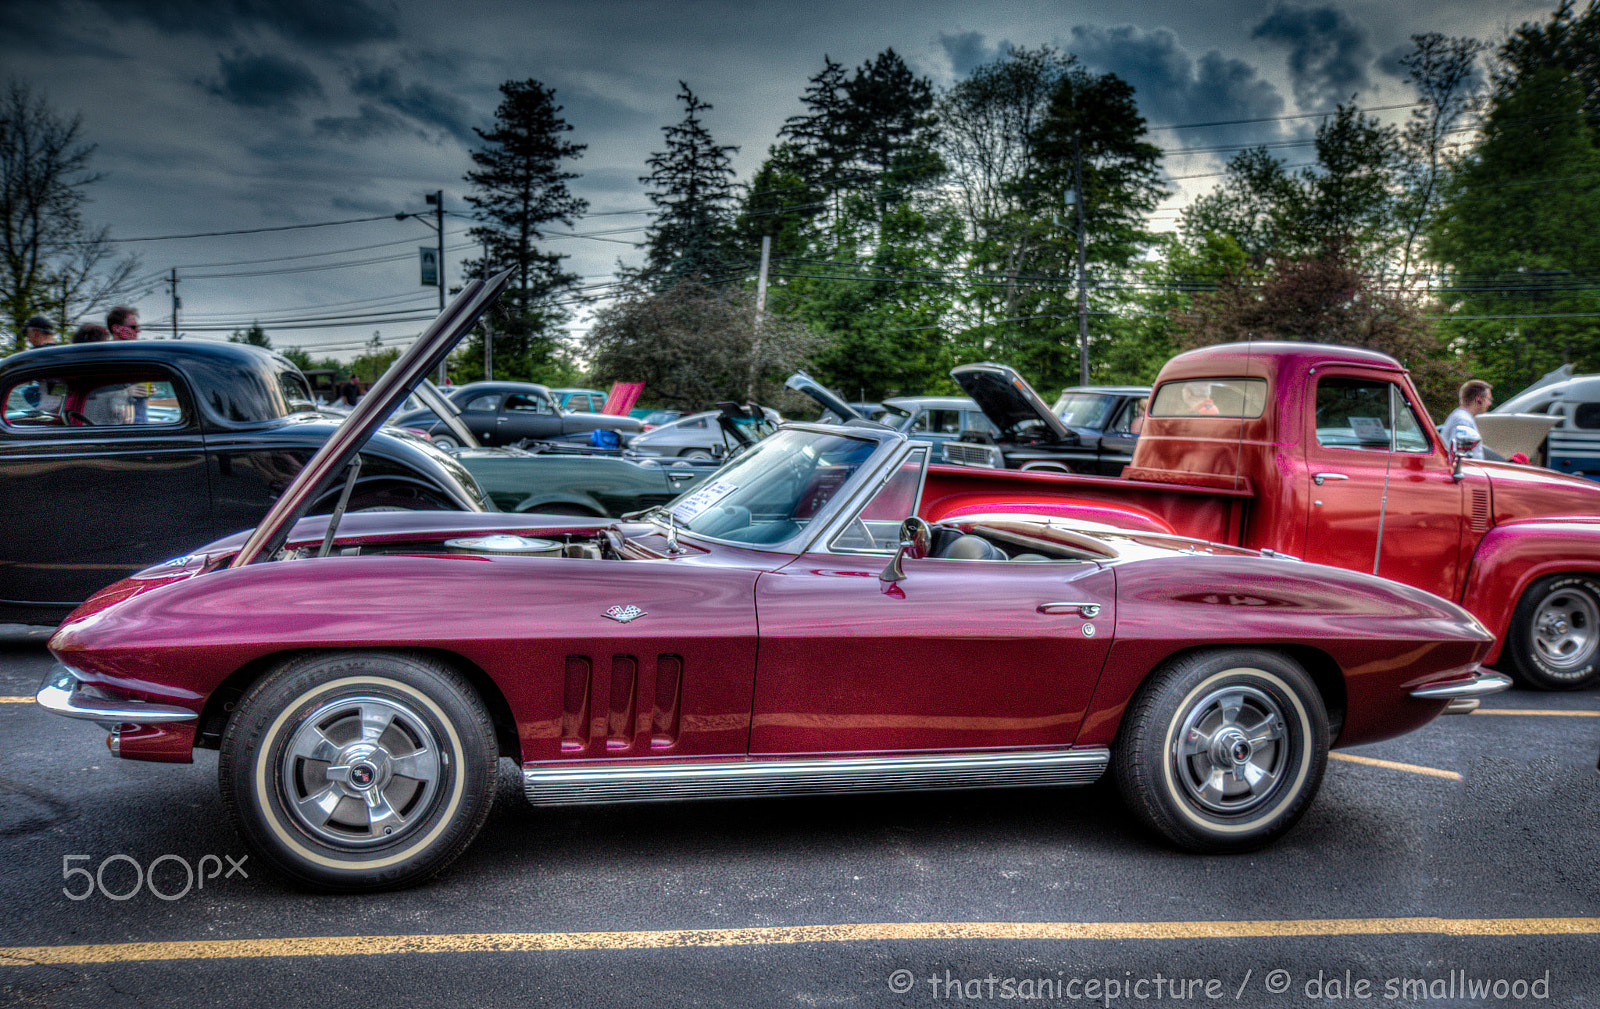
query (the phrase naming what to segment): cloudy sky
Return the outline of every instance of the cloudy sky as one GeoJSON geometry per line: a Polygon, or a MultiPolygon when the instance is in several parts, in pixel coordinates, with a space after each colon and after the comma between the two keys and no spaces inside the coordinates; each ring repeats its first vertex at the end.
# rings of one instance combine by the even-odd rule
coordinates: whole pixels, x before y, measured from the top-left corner
{"type": "MultiPolygon", "coordinates": [[[[436,291],[418,286],[417,246],[435,241],[429,227],[393,214],[425,211],[424,194],[443,189],[446,211],[463,212],[473,128],[488,126],[505,80],[534,78],[555,89],[575,141],[588,145],[571,188],[590,203],[589,216],[546,247],[570,255],[567,266],[594,285],[608,280],[619,260],[635,264],[650,205],[638,178],[682,108],[674,100],[681,79],[715,107],[705,118],[718,143],[740,145],[734,166],[748,180],[825,55],[854,68],[891,46],[919,73],[945,86],[1010,46],[1054,46],[1131,82],[1178,195],[1163,206],[1162,219],[1210,184],[1233,146],[1301,139],[1341,99],[1375,109],[1412,100],[1394,62],[1413,33],[1433,31],[1497,42],[1520,22],[1546,19],[1555,0],[1343,0],[1339,2],[1028,0],[810,0],[806,3],[697,0],[0,0],[0,66],[64,114],[79,114],[101,172],[87,216],[138,258],[150,288],[137,302],[148,330],[170,330],[173,309],[165,279],[176,269],[184,334],[217,339],[258,319],[276,344],[347,356],[379,330],[387,345],[419,332],[437,301],[436,291]]],[[[446,279],[456,284],[458,259],[469,254],[464,217],[446,218],[446,279]]],[[[1306,150],[1281,148],[1291,166],[1310,159],[1306,150]]],[[[1376,113],[1399,122],[1404,108],[1376,113]]]]}

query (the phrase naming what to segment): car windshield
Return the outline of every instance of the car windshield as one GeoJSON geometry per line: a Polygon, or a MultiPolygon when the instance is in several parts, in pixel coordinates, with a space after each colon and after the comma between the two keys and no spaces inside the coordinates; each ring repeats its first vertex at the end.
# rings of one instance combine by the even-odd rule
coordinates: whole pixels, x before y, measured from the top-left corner
{"type": "Polygon", "coordinates": [[[1052,411],[1068,426],[1100,429],[1106,426],[1108,415],[1115,401],[1113,397],[1103,395],[1077,392],[1064,392],[1056,402],[1052,411]]]}
{"type": "Polygon", "coordinates": [[[873,454],[878,443],[868,439],[796,430],[781,431],[757,444],[700,487],[676,499],[670,506],[672,518],[686,530],[730,541],[755,544],[776,544],[790,539],[831,502],[845,484],[873,454]]]}

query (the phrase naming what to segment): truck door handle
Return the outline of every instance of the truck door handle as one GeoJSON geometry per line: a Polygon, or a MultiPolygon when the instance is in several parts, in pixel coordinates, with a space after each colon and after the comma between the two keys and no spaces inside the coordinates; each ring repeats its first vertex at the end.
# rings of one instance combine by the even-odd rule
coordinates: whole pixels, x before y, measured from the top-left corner
{"type": "Polygon", "coordinates": [[[1337,480],[1341,481],[1349,479],[1347,475],[1335,473],[1317,473],[1313,475],[1314,483],[1319,486],[1323,485],[1326,480],[1337,480]]]}
{"type": "Polygon", "coordinates": [[[1091,619],[1097,616],[1101,608],[1101,604],[1090,602],[1081,602],[1066,601],[1041,603],[1037,608],[1038,613],[1049,615],[1075,612],[1080,616],[1091,619]]]}

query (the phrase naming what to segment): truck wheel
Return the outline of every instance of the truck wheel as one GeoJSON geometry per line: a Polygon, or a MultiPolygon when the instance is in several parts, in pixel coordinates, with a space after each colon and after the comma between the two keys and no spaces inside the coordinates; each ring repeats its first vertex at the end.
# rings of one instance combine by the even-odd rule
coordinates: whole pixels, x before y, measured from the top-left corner
{"type": "Polygon", "coordinates": [[[1180,849],[1216,853],[1250,850],[1267,844],[1293,827],[1319,790],[1329,747],[1328,719],[1321,696],[1304,670],[1287,658],[1269,651],[1237,649],[1202,652],[1174,660],[1151,675],[1128,706],[1112,755],[1114,775],[1125,802],[1135,816],[1180,849]]]}
{"type": "Polygon", "coordinates": [[[1600,587],[1590,578],[1572,575],[1556,575],[1537,580],[1521,598],[1513,615],[1506,645],[1517,678],[1528,685],[1543,690],[1570,690],[1589,686],[1600,680],[1600,587]]]}
{"type": "Polygon", "coordinates": [[[223,801],[232,822],[258,857],[297,882],[321,889],[348,891],[373,890],[409,885],[440,872],[468,846],[486,820],[495,795],[498,751],[492,723],[472,687],[449,666],[421,654],[397,652],[345,652],[297,657],[254,684],[241,699],[223,735],[218,767],[223,801]]]}

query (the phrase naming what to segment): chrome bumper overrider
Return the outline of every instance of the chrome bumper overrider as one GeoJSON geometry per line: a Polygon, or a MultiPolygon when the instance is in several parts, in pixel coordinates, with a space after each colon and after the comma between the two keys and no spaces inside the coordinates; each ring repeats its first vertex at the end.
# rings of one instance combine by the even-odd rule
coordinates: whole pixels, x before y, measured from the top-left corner
{"type": "Polygon", "coordinates": [[[527,801],[540,806],[699,799],[936,790],[1004,786],[1088,785],[1100,777],[1110,760],[1107,748],[1066,751],[957,755],[685,763],[613,766],[543,766],[523,768],[527,801]]]}
{"type": "Polygon", "coordinates": [[[1469,712],[1477,708],[1481,697],[1500,692],[1512,686],[1511,678],[1502,674],[1488,671],[1479,671],[1473,679],[1428,684],[1412,689],[1409,695],[1415,698],[1429,700],[1446,700],[1450,701],[1444,713],[1450,714],[1469,712]]]}
{"type": "Polygon", "coordinates": [[[80,678],[72,668],[58,663],[47,674],[35,696],[37,703],[45,710],[64,717],[94,721],[110,727],[123,723],[158,724],[195,720],[199,716],[193,711],[180,706],[159,704],[126,699],[113,699],[91,695],[83,690],[80,678]]]}

